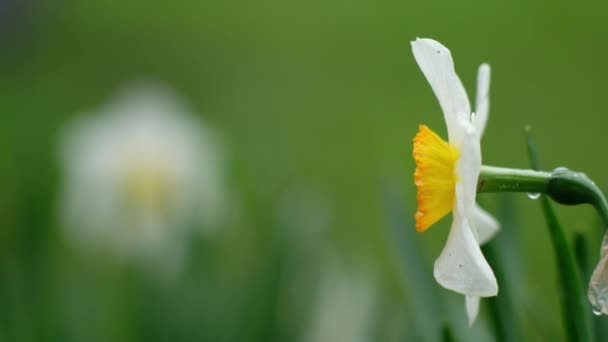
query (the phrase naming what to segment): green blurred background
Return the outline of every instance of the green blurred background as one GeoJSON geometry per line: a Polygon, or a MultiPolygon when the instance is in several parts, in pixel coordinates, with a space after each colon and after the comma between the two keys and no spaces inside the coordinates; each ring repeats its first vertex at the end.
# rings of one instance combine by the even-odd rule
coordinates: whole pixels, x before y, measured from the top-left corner
{"type": "MultiPolygon", "coordinates": [[[[482,145],[485,165],[528,167],[522,127],[531,125],[545,169],[564,166],[583,171],[604,188],[607,184],[604,141],[607,35],[606,2],[478,1],[256,1],[86,1],[4,0],[0,2],[0,214],[0,339],[8,341],[314,341],[314,329],[337,329],[338,335],[366,321],[360,341],[436,341],[451,333],[457,340],[559,340],[564,338],[557,288],[556,264],[539,205],[522,194],[480,195],[481,203],[503,220],[503,229],[487,253],[506,299],[484,300],[479,320],[469,329],[462,296],[447,291],[433,281],[432,267],[449,231],[449,216],[423,235],[414,233],[415,195],[411,141],[420,122],[447,136],[439,106],[412,56],[409,42],[417,37],[435,38],[452,50],[458,72],[469,94],[474,94],[477,66],[486,61],[492,68],[490,120],[482,145]],[[103,104],[122,84],[141,79],[159,80],[175,87],[192,108],[222,133],[226,146],[229,181],[240,212],[214,237],[194,241],[185,272],[169,284],[134,267],[84,255],[67,244],[57,211],[62,178],[57,145],[66,124],[80,113],[103,104]],[[368,314],[349,321],[345,314],[328,315],[330,321],[318,325],[327,296],[323,275],[338,272],[362,277],[369,299],[360,311],[368,314]]],[[[591,262],[595,264],[600,244],[597,215],[588,207],[557,208],[567,233],[581,232],[587,237],[591,262]]],[[[361,296],[345,285],[346,297],[335,305],[346,307],[361,296]]]]}

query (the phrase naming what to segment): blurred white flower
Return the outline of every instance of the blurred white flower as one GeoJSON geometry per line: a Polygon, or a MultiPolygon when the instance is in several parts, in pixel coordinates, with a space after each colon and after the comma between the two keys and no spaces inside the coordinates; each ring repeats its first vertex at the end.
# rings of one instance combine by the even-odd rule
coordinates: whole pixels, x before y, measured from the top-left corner
{"type": "Polygon", "coordinates": [[[374,334],[377,300],[377,289],[375,280],[370,273],[363,270],[353,272],[340,266],[334,258],[330,258],[328,263],[324,267],[321,277],[318,296],[313,311],[311,326],[304,341],[309,342],[329,342],[338,341],[361,342],[374,340],[374,334]]]}
{"type": "Polygon", "coordinates": [[[122,90],[112,101],[95,111],[79,118],[68,127],[60,145],[64,179],[62,217],[68,237],[83,249],[108,250],[120,258],[141,259],[154,267],[163,265],[174,269],[179,268],[186,251],[188,237],[197,231],[208,234],[220,225],[226,213],[226,196],[222,170],[221,149],[217,134],[195,117],[170,88],[159,84],[137,83],[122,90]]]}

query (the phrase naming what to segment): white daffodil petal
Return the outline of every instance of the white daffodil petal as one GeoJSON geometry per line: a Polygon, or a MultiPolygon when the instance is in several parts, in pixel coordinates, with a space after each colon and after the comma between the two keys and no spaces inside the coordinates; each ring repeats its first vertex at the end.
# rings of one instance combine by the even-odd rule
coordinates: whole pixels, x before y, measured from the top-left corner
{"type": "Polygon", "coordinates": [[[421,39],[419,38],[411,43],[414,56],[418,64],[431,86],[442,108],[446,122],[450,142],[455,141],[458,135],[458,121],[470,121],[471,107],[466,92],[460,80],[455,71],[453,62],[450,51],[440,43],[430,39],[421,39]]]}
{"type": "Polygon", "coordinates": [[[440,256],[436,261],[434,273],[436,280],[444,287],[463,294],[480,296],[484,297],[497,295],[497,284],[493,272],[481,252],[476,234],[472,227],[473,213],[476,205],[475,200],[477,184],[481,163],[480,143],[471,124],[463,122],[465,134],[461,145],[459,146],[460,156],[456,166],[456,171],[458,178],[455,189],[455,206],[453,210],[453,221],[448,240],[440,256]]]}
{"type": "Polygon", "coordinates": [[[497,233],[500,228],[500,224],[498,222],[494,217],[476,203],[473,210],[473,219],[474,227],[476,231],[479,245],[482,245],[488,241],[497,233]]]}
{"type": "Polygon", "coordinates": [[[467,218],[462,216],[459,212],[455,211],[453,222],[447,242],[441,254],[434,264],[434,275],[438,283],[446,288],[462,294],[482,297],[497,296],[498,289],[497,282],[492,270],[483,255],[471,228],[467,218]]]}
{"type": "Polygon", "coordinates": [[[484,63],[478,68],[476,101],[475,108],[475,117],[473,122],[480,137],[482,137],[488,120],[489,104],[490,73],[490,69],[489,65],[484,63]]]}
{"type": "Polygon", "coordinates": [[[456,163],[456,172],[458,180],[456,188],[455,210],[459,210],[464,215],[468,216],[472,214],[475,206],[475,201],[477,189],[477,183],[481,167],[481,149],[479,140],[471,123],[463,122],[459,122],[460,127],[459,131],[464,132],[460,144],[455,146],[458,148],[460,157],[456,163]]]}
{"type": "Polygon", "coordinates": [[[465,303],[469,326],[471,326],[474,322],[475,321],[479,311],[480,299],[480,297],[476,296],[472,296],[466,295],[465,298],[465,303]]]}

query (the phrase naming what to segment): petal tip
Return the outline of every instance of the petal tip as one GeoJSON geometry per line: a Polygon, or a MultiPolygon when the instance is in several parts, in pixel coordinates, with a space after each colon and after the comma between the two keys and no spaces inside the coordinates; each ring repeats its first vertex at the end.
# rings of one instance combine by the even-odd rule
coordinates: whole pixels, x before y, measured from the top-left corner
{"type": "Polygon", "coordinates": [[[475,321],[479,313],[480,297],[476,296],[467,296],[469,295],[465,296],[465,305],[468,321],[469,327],[471,327],[475,321]]]}
{"type": "Polygon", "coordinates": [[[419,50],[426,49],[430,52],[431,50],[434,53],[447,55],[451,56],[450,50],[442,44],[434,39],[426,38],[418,38],[417,36],[416,40],[411,42],[412,48],[415,50],[419,50]]]}

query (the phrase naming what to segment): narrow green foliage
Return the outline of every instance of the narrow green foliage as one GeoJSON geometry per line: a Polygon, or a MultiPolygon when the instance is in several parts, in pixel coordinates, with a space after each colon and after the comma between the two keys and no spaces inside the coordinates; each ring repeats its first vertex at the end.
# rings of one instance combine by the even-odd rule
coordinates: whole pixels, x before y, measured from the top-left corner
{"type": "MultiPolygon", "coordinates": [[[[490,310],[491,323],[495,331],[495,337],[497,342],[516,341],[517,339],[513,336],[518,336],[519,328],[517,321],[517,317],[514,313],[512,293],[511,289],[506,284],[506,282],[500,282],[500,295],[498,296],[489,298],[488,303],[490,310]]],[[[491,265],[498,280],[505,279],[505,272],[499,260],[498,252],[493,242],[484,246],[482,250],[488,261],[491,265]]]]}
{"type": "Polygon", "coordinates": [[[588,282],[591,274],[591,267],[589,263],[588,250],[588,246],[587,241],[582,233],[575,233],[574,235],[573,244],[574,252],[579,270],[581,274],[581,279],[584,283],[588,282]]]}
{"type": "Polygon", "coordinates": [[[525,335],[527,340],[535,340],[530,334],[524,333],[522,323],[527,319],[523,317],[521,301],[516,300],[524,294],[521,290],[526,281],[522,266],[521,246],[519,217],[520,213],[513,205],[513,196],[501,196],[497,198],[498,204],[494,212],[501,225],[501,232],[488,243],[482,246],[483,253],[493,270],[497,279],[499,287],[499,295],[483,301],[488,304],[490,315],[490,321],[495,331],[495,342],[518,342],[523,340],[525,335]]]}
{"type": "Polygon", "coordinates": [[[526,140],[526,144],[528,155],[529,161],[533,170],[540,170],[540,163],[538,157],[537,149],[531,135],[531,127],[527,125],[524,129],[526,140]]]}
{"type": "MultiPolygon", "coordinates": [[[[558,271],[564,324],[565,324],[568,340],[573,342],[586,341],[592,341],[590,318],[590,309],[588,305],[581,280],[574,257],[568,245],[565,234],[559,222],[548,197],[543,195],[541,198],[541,202],[543,213],[545,217],[556,256],[558,271]]],[[[529,129],[526,129],[526,138],[529,157],[531,164],[534,169],[539,169],[539,164],[538,157],[535,146],[532,140],[529,129]]]]}
{"type": "Polygon", "coordinates": [[[455,340],[451,330],[449,326],[448,325],[444,325],[442,329],[441,336],[441,341],[444,342],[454,342],[455,340]]]}
{"type": "Polygon", "coordinates": [[[396,274],[399,279],[409,310],[417,313],[411,320],[414,325],[410,328],[417,341],[436,341],[442,338],[444,329],[450,329],[447,321],[444,326],[439,322],[445,319],[445,310],[436,289],[432,273],[425,267],[424,254],[421,248],[423,237],[415,232],[413,219],[413,215],[404,215],[408,210],[411,204],[406,201],[395,190],[397,186],[386,186],[383,196],[385,202],[386,213],[390,223],[386,225],[386,241],[388,251],[394,254],[393,260],[396,274]]]}
{"type": "Polygon", "coordinates": [[[556,254],[557,263],[559,266],[559,274],[562,305],[563,305],[563,317],[567,332],[570,341],[591,341],[590,318],[590,311],[584,291],[580,276],[577,271],[573,256],[567,244],[566,238],[562,228],[558,221],[552,206],[549,200],[546,196],[542,196],[541,201],[543,211],[549,230],[551,236],[551,240],[556,254]]]}

